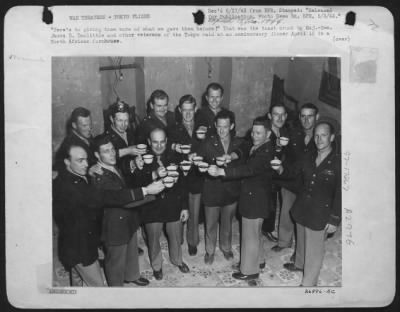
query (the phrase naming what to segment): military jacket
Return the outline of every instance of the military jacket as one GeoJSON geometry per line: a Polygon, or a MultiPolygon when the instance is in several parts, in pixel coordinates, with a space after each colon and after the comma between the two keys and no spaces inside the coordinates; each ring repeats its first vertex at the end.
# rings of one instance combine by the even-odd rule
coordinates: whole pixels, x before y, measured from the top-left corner
{"type": "Polygon", "coordinates": [[[235,167],[227,168],[225,171],[225,179],[240,179],[241,183],[239,205],[239,212],[242,216],[250,219],[261,218],[267,218],[270,212],[273,208],[271,203],[272,189],[272,176],[274,173],[270,165],[270,161],[273,159],[274,151],[272,143],[269,141],[260,146],[248,156],[245,163],[235,167]]]}
{"type": "MultiPolygon", "coordinates": [[[[212,177],[205,173],[205,180],[202,192],[202,198],[205,206],[223,206],[231,204],[238,201],[240,190],[240,180],[231,179],[231,180],[224,179],[220,177],[218,178],[212,177]]],[[[205,140],[200,146],[198,154],[204,157],[204,161],[210,164],[216,164],[216,157],[223,156],[225,153],[220,137],[216,136],[215,137],[211,137],[205,140]]],[[[239,147],[242,141],[241,139],[232,136],[228,149],[227,154],[231,153],[239,147]]],[[[228,164],[226,168],[234,167],[244,161],[242,160],[235,160],[228,164]]]]}
{"type": "MultiPolygon", "coordinates": [[[[298,188],[296,200],[291,211],[294,220],[304,226],[316,231],[323,230],[327,223],[335,225],[339,225],[341,218],[341,165],[340,156],[333,150],[322,162],[318,167],[315,162],[317,156],[317,152],[311,153],[299,164],[300,168],[295,170],[296,174],[298,188]]],[[[289,169],[286,174],[291,174],[289,169]]]]}
{"type": "Polygon", "coordinates": [[[140,188],[135,190],[123,189],[117,191],[105,190],[100,190],[88,183],[85,179],[64,169],[53,182],[53,216],[59,229],[59,242],[58,246],[59,258],[63,265],[68,268],[72,267],[80,263],[86,266],[92,264],[98,257],[98,253],[97,249],[100,244],[101,226],[104,206],[108,205],[116,207],[127,204],[133,201],[143,199],[143,194],[140,188]]]}

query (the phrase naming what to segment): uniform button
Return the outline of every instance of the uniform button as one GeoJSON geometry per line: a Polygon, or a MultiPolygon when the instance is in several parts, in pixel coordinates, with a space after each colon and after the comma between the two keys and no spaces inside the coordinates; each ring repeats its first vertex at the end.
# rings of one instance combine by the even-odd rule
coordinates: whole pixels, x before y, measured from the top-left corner
{"type": "Polygon", "coordinates": [[[91,235],[92,233],[93,232],[89,232],[87,233],[91,235]]]}
{"type": "Polygon", "coordinates": [[[311,175],[314,177],[316,177],[316,174],[311,175]]]}
{"type": "Polygon", "coordinates": [[[249,192],[249,195],[252,195],[252,192],[249,192]]]}
{"type": "Polygon", "coordinates": [[[120,217],[120,219],[123,219],[123,217],[120,217]]]}
{"type": "Polygon", "coordinates": [[[314,181],[311,181],[311,184],[314,184],[314,181]]]}

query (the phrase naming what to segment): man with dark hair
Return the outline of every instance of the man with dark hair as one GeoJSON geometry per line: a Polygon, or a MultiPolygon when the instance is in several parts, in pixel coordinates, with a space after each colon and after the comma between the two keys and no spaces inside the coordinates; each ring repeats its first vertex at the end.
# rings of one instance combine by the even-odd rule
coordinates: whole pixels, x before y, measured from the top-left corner
{"type": "Polygon", "coordinates": [[[87,178],[88,160],[85,149],[77,145],[70,145],[63,156],[66,170],[62,170],[54,181],[53,190],[53,215],[59,230],[59,243],[58,248],[60,260],[67,270],[71,270],[71,286],[105,286],[98,260],[98,248],[100,244],[101,221],[104,205],[120,207],[134,201],[141,200],[147,195],[156,194],[162,191],[164,187],[161,183],[153,183],[145,187],[135,189],[107,190],[99,190],[89,183],[87,178]]]}
{"type": "MultiPolygon", "coordinates": [[[[178,123],[176,128],[171,134],[170,138],[171,148],[181,155],[181,160],[184,160],[186,156],[180,147],[186,145],[190,145],[191,149],[191,153],[188,157],[193,157],[198,151],[199,146],[202,140],[198,139],[195,132],[196,124],[195,125],[196,101],[193,96],[188,94],[181,97],[177,109],[177,117],[178,123]]],[[[187,230],[186,235],[188,246],[188,253],[192,256],[197,254],[197,247],[199,243],[199,219],[201,203],[201,194],[203,187],[204,178],[195,165],[191,167],[186,178],[187,183],[188,198],[189,218],[187,224],[187,230]]]]}
{"type": "MultiPolygon", "coordinates": [[[[275,157],[283,161],[285,156],[285,147],[282,146],[280,142],[280,137],[289,137],[289,131],[286,125],[287,114],[286,107],[281,103],[276,103],[278,104],[271,105],[267,114],[268,118],[271,122],[271,131],[270,140],[274,150],[274,157],[275,157]]],[[[281,200],[278,201],[278,197],[280,197],[280,188],[277,184],[273,183],[272,188],[272,194],[273,206],[270,215],[264,221],[262,228],[263,233],[269,240],[273,242],[277,242],[278,238],[273,234],[275,227],[276,213],[278,202],[281,203],[281,200]]]]}
{"type": "Polygon", "coordinates": [[[333,127],[328,121],[319,122],[315,125],[314,140],[316,147],[316,151],[307,154],[300,163],[293,168],[287,167],[279,167],[278,172],[284,177],[296,177],[298,187],[296,200],[291,210],[292,216],[296,223],[297,238],[296,242],[295,261],[283,264],[285,269],[292,271],[303,271],[302,286],[312,287],[317,286],[319,273],[322,265],[324,254],[324,242],[327,234],[335,232],[341,221],[341,166],[340,155],[337,154],[332,144],[335,137],[333,127]]]}
{"type": "Polygon", "coordinates": [[[129,121],[129,108],[128,104],[119,101],[110,106],[110,119],[111,123],[110,128],[106,130],[105,134],[109,136],[114,147],[117,153],[117,166],[121,171],[127,183],[129,184],[131,174],[134,168],[134,158],[139,155],[143,155],[145,152],[138,148],[137,148],[133,131],[128,131],[130,122],[129,121]]]}
{"type": "MultiPolygon", "coordinates": [[[[236,211],[237,203],[240,191],[240,180],[228,180],[212,177],[206,177],[203,188],[202,196],[205,212],[205,243],[206,253],[204,259],[205,263],[211,265],[214,260],[214,255],[216,247],[218,228],[219,221],[219,247],[223,254],[226,260],[230,260],[234,257],[232,249],[232,222],[236,211]]],[[[225,165],[225,155],[229,155],[240,146],[241,140],[235,137],[233,133],[235,125],[234,113],[226,110],[220,110],[215,117],[215,124],[217,135],[207,139],[199,146],[198,155],[203,157],[205,162],[213,165],[218,164],[221,166],[225,165]]],[[[228,163],[226,169],[239,164],[239,159],[228,163]]]]}
{"type": "Polygon", "coordinates": [[[157,128],[164,129],[169,137],[171,131],[175,128],[176,122],[174,113],[168,110],[169,99],[168,95],[165,91],[161,90],[155,90],[151,95],[148,103],[148,107],[147,111],[148,115],[144,118],[139,127],[137,135],[138,139],[138,143],[146,144],[148,138],[151,131],[157,128]]]}
{"type": "Polygon", "coordinates": [[[216,135],[215,121],[215,117],[218,112],[222,110],[228,110],[220,105],[222,105],[224,90],[222,86],[218,83],[213,82],[208,85],[205,92],[205,98],[208,105],[200,108],[196,116],[196,123],[199,130],[206,131],[206,136],[208,137],[216,135]]]}
{"type": "Polygon", "coordinates": [[[208,173],[213,177],[222,176],[227,180],[234,179],[241,179],[241,187],[239,201],[239,212],[242,218],[241,250],[240,271],[236,272],[232,274],[233,278],[241,280],[253,280],[258,278],[260,269],[265,266],[262,230],[263,219],[268,217],[271,203],[271,192],[272,176],[273,172],[270,166],[270,162],[273,158],[274,150],[269,138],[271,134],[271,126],[269,120],[264,117],[254,119],[251,135],[253,143],[249,153],[247,149],[243,150],[240,148],[231,154],[232,158],[246,159],[245,163],[234,167],[227,168],[209,167],[208,173]]]}
{"type": "MultiPolygon", "coordinates": [[[[298,127],[291,129],[288,144],[285,155],[284,165],[292,166],[297,162],[302,160],[307,154],[316,150],[315,144],[313,140],[314,130],[315,124],[319,117],[318,109],[313,103],[305,103],[300,107],[299,119],[301,127],[298,127]]],[[[282,200],[281,209],[279,217],[278,234],[278,243],[272,249],[273,251],[278,252],[287,247],[291,247],[294,235],[294,225],[289,212],[296,198],[295,189],[291,183],[277,180],[282,187],[281,190],[282,200]]]]}
{"type": "Polygon", "coordinates": [[[77,107],[72,111],[71,116],[69,120],[69,132],[63,141],[55,155],[55,162],[54,169],[59,172],[62,170],[65,170],[64,159],[63,157],[69,149],[71,145],[81,146],[85,150],[88,157],[88,161],[89,167],[97,162],[96,161],[92,144],[92,122],[89,110],[83,107],[77,107]]]}
{"type": "MultiPolygon", "coordinates": [[[[139,286],[145,286],[149,284],[148,280],[140,276],[138,253],[137,230],[139,226],[138,214],[136,209],[129,209],[122,206],[112,205],[105,205],[102,227],[102,237],[105,247],[105,272],[109,286],[124,286],[124,283],[133,283],[139,286]]],[[[109,135],[100,135],[94,139],[95,151],[95,155],[102,170],[102,174],[92,178],[93,185],[100,190],[120,190],[126,187],[126,183],[120,170],[116,167],[117,159],[117,153],[109,135]]],[[[156,198],[148,196],[145,199],[135,202],[136,207],[156,198]]]]}
{"type": "MultiPolygon", "coordinates": [[[[153,274],[156,280],[161,280],[163,277],[162,265],[163,261],[160,242],[161,235],[164,225],[167,233],[170,261],[183,273],[189,273],[189,267],[183,261],[181,244],[182,240],[182,222],[186,222],[188,217],[187,202],[187,193],[185,189],[185,184],[184,177],[176,171],[178,181],[172,187],[167,189],[158,196],[155,201],[145,205],[141,216],[141,220],[145,226],[150,262],[153,270],[153,274]]],[[[180,160],[175,153],[167,148],[167,139],[165,130],[157,128],[150,132],[148,143],[151,148],[151,153],[155,156],[151,164],[144,164],[143,169],[135,171],[135,176],[137,185],[143,185],[167,176],[167,172],[166,167],[173,163],[176,164],[180,160]]]]}

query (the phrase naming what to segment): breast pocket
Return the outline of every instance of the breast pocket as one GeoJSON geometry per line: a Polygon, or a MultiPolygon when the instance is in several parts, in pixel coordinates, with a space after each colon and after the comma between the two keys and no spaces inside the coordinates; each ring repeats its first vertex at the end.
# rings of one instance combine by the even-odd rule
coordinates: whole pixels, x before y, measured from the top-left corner
{"type": "Polygon", "coordinates": [[[326,185],[334,184],[336,177],[335,172],[332,170],[325,170],[321,173],[320,177],[323,183],[326,185]]]}

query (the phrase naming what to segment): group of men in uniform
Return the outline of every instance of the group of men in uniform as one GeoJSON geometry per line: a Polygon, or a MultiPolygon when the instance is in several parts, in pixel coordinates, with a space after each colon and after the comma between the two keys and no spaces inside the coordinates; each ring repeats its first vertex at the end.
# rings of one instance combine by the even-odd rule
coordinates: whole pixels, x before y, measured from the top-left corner
{"type": "Polygon", "coordinates": [[[333,123],[319,120],[318,107],[308,102],[300,108],[298,126],[288,127],[286,107],[282,104],[272,104],[267,114],[254,120],[248,136],[240,138],[235,135],[235,113],[221,106],[224,90],[219,83],[211,83],[204,92],[207,104],[198,109],[194,96],[184,94],[173,113],[168,110],[169,99],[166,92],[160,89],[153,92],[148,103],[148,113],[134,133],[130,126],[129,106],[121,101],[110,106],[110,127],[102,134],[93,139],[91,132],[91,119],[89,110],[79,107],[72,112],[70,121],[71,129],[55,156],[55,169],[58,173],[53,186],[53,215],[59,230],[59,257],[64,266],[71,271],[71,285],[102,286],[123,286],[128,282],[144,287],[150,282],[140,275],[138,256],[144,252],[138,246],[137,234],[140,227],[148,249],[150,262],[155,280],[163,279],[160,239],[164,226],[167,234],[170,261],[184,274],[190,271],[182,256],[183,226],[187,223],[186,238],[189,256],[194,256],[198,253],[200,208],[204,205],[205,243],[204,263],[213,265],[218,240],[220,250],[227,261],[235,258],[232,249],[232,224],[234,216],[238,213],[241,221],[241,245],[240,262],[233,264],[233,278],[251,282],[258,278],[260,271],[265,265],[263,236],[276,243],[271,252],[278,252],[291,246],[296,232],[296,247],[292,262],[283,264],[290,271],[303,271],[302,286],[316,286],[323,259],[326,234],[336,232],[341,216],[341,185],[340,156],[333,123]],[[98,259],[99,247],[104,249],[104,279],[98,259]],[[177,174],[172,187],[166,182],[173,166],[177,174]],[[278,238],[274,236],[276,212],[278,204],[280,208],[278,227],[278,238]],[[190,167],[178,166],[184,163],[190,167]]]}

